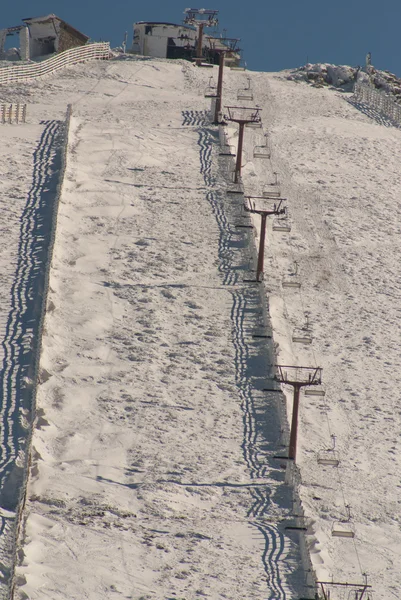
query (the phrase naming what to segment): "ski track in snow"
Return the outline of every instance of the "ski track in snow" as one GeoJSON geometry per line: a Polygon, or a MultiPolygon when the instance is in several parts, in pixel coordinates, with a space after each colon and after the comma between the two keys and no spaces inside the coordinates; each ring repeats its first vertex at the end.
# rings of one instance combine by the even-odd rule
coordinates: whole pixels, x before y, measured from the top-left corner
{"type": "MultiPolygon", "coordinates": [[[[242,446],[243,454],[251,479],[264,478],[267,474],[267,466],[258,448],[258,435],[252,384],[249,378],[247,364],[249,357],[249,350],[244,329],[245,313],[249,306],[248,289],[244,287],[231,291],[232,301],[231,317],[232,325],[232,339],[235,349],[236,381],[240,396],[243,415],[244,436],[242,446]]],[[[287,600],[287,594],[282,579],[280,564],[285,556],[287,543],[283,534],[275,527],[263,521],[271,504],[269,485],[261,487],[249,487],[253,503],[247,514],[250,519],[249,523],[257,529],[263,537],[265,546],[262,556],[262,560],[269,592],[268,600],[287,600]]],[[[238,283],[238,276],[232,267],[232,251],[228,248],[231,240],[231,225],[225,213],[223,198],[224,191],[213,189],[207,191],[206,197],[212,208],[220,231],[218,252],[219,258],[219,270],[223,276],[223,285],[233,286],[238,283]]],[[[207,187],[216,188],[216,183],[212,175],[212,151],[214,137],[207,128],[198,129],[198,139],[200,163],[200,171],[207,187]]],[[[193,125],[195,121],[185,117],[183,125],[193,125]]],[[[255,304],[255,293],[251,299],[255,304]]]]}

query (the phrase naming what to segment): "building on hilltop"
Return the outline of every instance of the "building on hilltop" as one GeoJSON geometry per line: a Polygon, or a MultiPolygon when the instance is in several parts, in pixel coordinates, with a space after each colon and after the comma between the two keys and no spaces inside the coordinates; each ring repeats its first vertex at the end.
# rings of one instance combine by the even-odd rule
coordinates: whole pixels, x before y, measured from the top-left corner
{"type": "Polygon", "coordinates": [[[195,45],[197,33],[195,28],[187,25],[179,25],[171,23],[153,22],[139,22],[134,24],[134,32],[132,53],[159,58],[180,58],[191,59],[195,45]]]}
{"type": "Polygon", "coordinates": [[[30,49],[30,58],[34,58],[48,54],[62,52],[68,49],[85,45],[90,38],[79,31],[52,13],[46,16],[22,19],[29,31],[30,49]]]}
{"type": "Polygon", "coordinates": [[[5,44],[7,37],[17,34],[19,35],[19,50],[16,51],[18,56],[22,60],[38,59],[43,56],[55,53],[59,53],[71,48],[85,45],[90,38],[79,31],[60,18],[53,14],[43,16],[21,19],[25,24],[0,30],[0,58],[8,58],[7,54],[4,50],[5,44]]]}
{"type": "MultiPolygon", "coordinates": [[[[159,22],[141,22],[134,23],[133,30],[134,28],[133,42],[131,53],[158,58],[168,58],[175,59],[180,58],[191,60],[195,57],[197,41],[197,30],[194,26],[159,22]]],[[[214,38],[208,35],[204,36],[203,56],[212,64],[219,64],[219,51],[225,44],[218,38],[214,38]]],[[[233,65],[238,64],[240,58],[239,53],[234,53],[226,57],[226,62],[233,65]]]]}

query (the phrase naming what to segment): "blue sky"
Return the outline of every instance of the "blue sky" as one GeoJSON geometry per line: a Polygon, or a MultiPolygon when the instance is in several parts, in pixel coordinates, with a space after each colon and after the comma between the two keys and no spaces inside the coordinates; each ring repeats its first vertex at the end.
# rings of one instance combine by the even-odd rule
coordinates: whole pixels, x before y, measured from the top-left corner
{"type": "Polygon", "coordinates": [[[21,18],[36,16],[53,12],[94,39],[110,40],[113,47],[122,43],[124,31],[128,31],[128,39],[131,44],[133,22],[143,20],[181,22],[183,10],[189,6],[219,9],[220,31],[226,28],[228,36],[241,38],[241,45],[249,68],[254,70],[273,71],[299,66],[307,62],[326,62],[355,65],[364,64],[365,56],[369,50],[372,54],[372,64],[381,69],[387,69],[401,76],[400,37],[401,2],[394,0],[384,0],[379,4],[370,0],[338,0],[331,2],[324,0],[285,0],[270,2],[263,0],[211,0],[209,4],[185,4],[189,0],[146,0],[142,2],[122,0],[72,0],[68,2],[59,0],[20,0],[16,5],[5,3],[0,14],[0,28],[20,24],[21,18]]]}

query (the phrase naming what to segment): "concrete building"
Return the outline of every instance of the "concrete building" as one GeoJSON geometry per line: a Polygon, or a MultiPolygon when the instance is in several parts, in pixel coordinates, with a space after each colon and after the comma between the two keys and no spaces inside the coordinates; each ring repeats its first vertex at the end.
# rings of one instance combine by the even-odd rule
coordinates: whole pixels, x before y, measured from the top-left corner
{"type": "Polygon", "coordinates": [[[22,20],[24,24],[19,26],[7,28],[0,31],[0,58],[7,58],[7,53],[4,52],[5,42],[7,37],[17,34],[19,35],[19,53],[20,59],[24,60],[35,59],[55,53],[63,52],[68,49],[84,45],[88,42],[89,37],[79,31],[52,13],[41,17],[27,18],[22,20]]]}
{"type": "Polygon", "coordinates": [[[63,52],[68,49],[84,45],[88,42],[89,37],[79,31],[55,15],[51,14],[46,16],[22,19],[29,31],[30,49],[30,58],[36,58],[47,54],[63,52]]]}
{"type": "MultiPolygon", "coordinates": [[[[134,26],[133,44],[131,53],[158,58],[182,58],[190,60],[196,55],[197,30],[194,26],[157,22],[136,22],[134,26]]],[[[209,35],[204,35],[203,52],[203,56],[212,64],[218,64],[219,60],[219,55],[218,51],[224,46],[218,38],[214,38],[209,35]]],[[[226,58],[226,63],[233,65],[239,63],[240,57],[238,53],[235,53],[231,56],[226,58]]]]}
{"type": "Polygon", "coordinates": [[[134,24],[134,32],[132,52],[137,54],[159,58],[191,58],[194,51],[197,33],[195,28],[185,25],[179,25],[171,23],[151,22],[139,22],[134,24]]]}

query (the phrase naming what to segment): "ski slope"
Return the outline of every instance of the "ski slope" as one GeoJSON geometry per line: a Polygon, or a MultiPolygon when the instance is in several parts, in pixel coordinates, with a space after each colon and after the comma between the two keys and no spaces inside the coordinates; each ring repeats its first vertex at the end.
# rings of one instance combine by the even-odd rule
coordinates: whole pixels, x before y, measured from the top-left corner
{"type": "MultiPolygon", "coordinates": [[[[288,197],[292,226],[291,234],[270,234],[265,278],[280,363],[323,367],[325,398],[305,397],[302,401],[299,462],[302,476],[300,495],[307,514],[315,521],[315,535],[310,547],[319,580],[362,581],[361,572],[367,572],[377,598],[397,598],[400,590],[399,557],[400,538],[398,504],[400,456],[399,447],[398,370],[397,366],[399,327],[397,322],[399,227],[397,222],[400,179],[399,166],[401,130],[378,124],[349,105],[341,94],[333,90],[312,88],[272,75],[255,74],[255,91],[263,107],[273,143],[273,165],[282,181],[282,195],[288,197]],[[335,435],[337,454],[341,462],[338,469],[317,465],[317,456],[322,449],[332,447],[330,435],[335,435]],[[355,532],[355,539],[333,538],[330,531],[348,516],[347,504],[351,513],[350,530],[355,532]],[[294,330],[307,324],[313,339],[312,346],[302,346],[291,341],[294,330]],[[283,290],[282,277],[294,272],[295,261],[301,290],[283,290]]],[[[252,185],[252,175],[263,176],[263,166],[249,164],[245,184],[252,185]]]]}
{"type": "MultiPolygon", "coordinates": [[[[219,156],[218,130],[208,120],[209,101],[202,97],[212,69],[197,69],[184,62],[133,59],[80,66],[49,79],[3,90],[7,101],[28,98],[29,125],[15,129],[27,153],[17,155],[16,147],[3,145],[3,157],[15,160],[28,192],[33,169],[29,152],[36,149],[47,122],[63,119],[67,103],[73,104],[66,172],[60,203],[41,359],[41,382],[37,396],[39,415],[33,437],[33,457],[17,575],[16,598],[267,598],[271,600],[307,597],[297,534],[287,534],[284,527],[294,510],[288,481],[296,486],[306,515],[306,541],[318,580],[361,581],[367,571],[375,600],[400,597],[400,532],[398,512],[399,467],[398,352],[397,299],[400,294],[397,257],[400,130],[379,124],[347,102],[348,95],[287,80],[285,74],[226,72],[224,104],[237,104],[237,89],[246,86],[249,75],[255,101],[262,109],[264,130],[246,129],[243,179],[246,193],[259,195],[277,172],[280,190],[289,208],[290,233],[273,231],[269,222],[263,287],[246,282],[255,267],[253,231],[241,208],[242,197],[226,195],[230,161],[219,156]],[[278,415],[282,410],[280,394],[262,391],[271,386],[275,363],[323,367],[324,397],[301,397],[298,457],[301,479],[283,471],[273,457],[287,432],[278,415]],[[331,435],[335,435],[340,467],[324,467],[316,462],[320,451],[331,446],[331,435]],[[347,517],[349,505],[354,539],[332,537],[332,527],[347,517]],[[272,160],[252,158],[254,146],[262,144],[268,131],[272,160]],[[292,342],[294,331],[306,329],[313,339],[311,346],[292,342]],[[302,287],[288,290],[281,285],[285,277],[297,277],[302,287]],[[273,336],[272,341],[251,336],[260,331],[273,336]]],[[[231,143],[236,144],[236,127],[226,127],[231,143]]],[[[284,388],[289,416],[291,412],[291,391],[284,388]]]]}

